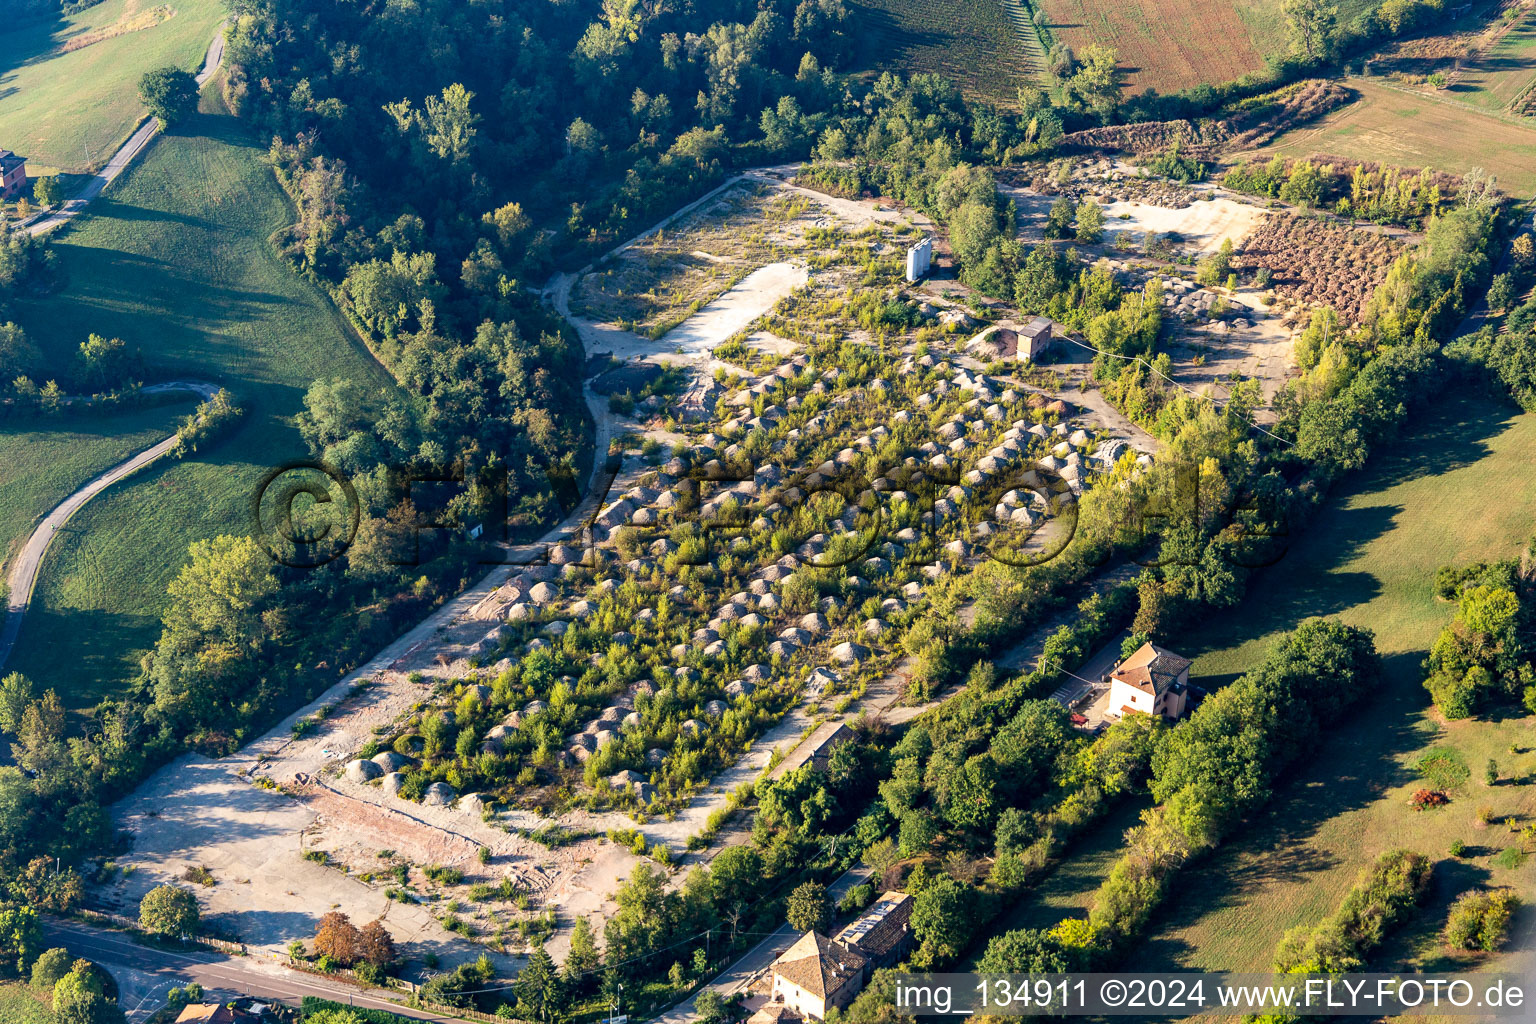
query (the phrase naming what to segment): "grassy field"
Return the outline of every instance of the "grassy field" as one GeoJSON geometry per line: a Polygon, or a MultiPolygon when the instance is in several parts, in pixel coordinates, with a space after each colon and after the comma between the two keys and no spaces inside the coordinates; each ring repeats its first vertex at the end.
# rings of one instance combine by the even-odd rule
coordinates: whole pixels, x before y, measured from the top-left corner
{"type": "Polygon", "coordinates": [[[1516,415],[1483,399],[1453,397],[1415,424],[1412,436],[1384,453],[1295,541],[1286,559],[1254,580],[1248,601],[1229,614],[1215,617],[1174,645],[1196,657],[1193,678],[1206,685],[1225,683],[1257,663],[1273,637],[1309,616],[1328,615],[1375,630],[1388,674],[1380,693],[1331,735],[1322,753],[1292,775],[1270,806],[1212,858],[1189,868],[1178,895],[1154,921],[1138,955],[1137,969],[1206,968],[1266,971],[1277,942],[1289,927],[1317,922],[1335,907],[1363,868],[1385,849],[1406,845],[1440,860],[1423,934],[1392,955],[1414,961],[1436,955],[1433,928],[1456,893],[1477,882],[1530,884],[1531,865],[1501,866],[1493,861],[1516,840],[1505,827],[1479,828],[1475,811],[1485,804],[1524,823],[1536,812],[1536,786],[1505,783],[1491,788],[1482,783],[1483,767],[1492,756],[1505,771],[1536,772],[1529,719],[1444,723],[1429,708],[1419,665],[1453,609],[1433,596],[1432,577],[1439,565],[1518,555],[1536,520],[1536,479],[1523,469],[1536,459],[1536,416],[1516,415]],[[1431,750],[1453,751],[1471,776],[1450,788],[1450,806],[1416,813],[1406,805],[1412,791],[1426,785],[1418,763],[1431,750]],[[1452,861],[1446,851],[1455,838],[1468,844],[1470,857],[1452,861]]]}
{"type": "Polygon", "coordinates": [[[74,16],[51,22],[36,22],[17,28],[0,28],[0,145],[29,158],[29,174],[35,176],[58,169],[74,172],[97,169],[127,137],[145,113],[138,99],[137,82],[145,71],[169,64],[192,70],[199,67],[217,26],[227,15],[223,0],[107,0],[74,16]]]}
{"type": "Polygon", "coordinates": [[[391,387],[388,376],[351,337],[328,298],[282,265],[266,239],[291,218],[291,208],[262,158],[261,144],[205,95],[204,111],[164,139],[55,243],[70,285],[57,296],[18,304],[18,318],[51,359],[63,363],[90,331],[119,336],[143,350],[156,378],[193,377],[229,386],[246,411],[233,435],[184,462],[162,462],[101,495],[81,510],[51,548],[9,666],[58,688],[72,706],[88,705],[136,671],[138,652],[154,643],[167,582],[184,562],[192,539],[248,531],[247,502],[264,469],[307,454],[290,418],[300,407],[304,389],[319,376],[342,376],[391,387]]]}
{"type": "Polygon", "coordinates": [[[1487,110],[1500,111],[1510,110],[1517,100],[1522,99],[1536,82],[1536,10],[1532,10],[1502,36],[1497,43],[1475,59],[1467,63],[1446,91],[1456,99],[1487,110]]]}
{"type": "Polygon", "coordinates": [[[138,410],[118,416],[87,417],[59,422],[27,423],[0,423],[0,565],[28,533],[30,525],[84,483],[132,455],[168,436],[175,428],[177,417],[191,410],[191,397],[175,405],[138,410]]]}
{"type": "Polygon", "coordinates": [[[0,1024],[52,1024],[53,1016],[49,1008],[35,997],[28,986],[19,982],[8,982],[0,985],[0,1024]]]}
{"type": "Polygon", "coordinates": [[[1362,94],[1361,99],[1324,117],[1313,125],[1285,134],[1261,153],[1300,157],[1321,154],[1389,163],[1407,167],[1427,166],[1454,173],[1464,173],[1477,165],[1496,175],[1504,190],[1526,196],[1536,190],[1536,126],[1482,113],[1455,100],[1430,96],[1392,87],[1374,79],[1352,78],[1348,83],[1362,94]]]}
{"type": "Polygon", "coordinates": [[[1010,104],[1015,100],[1017,86],[1032,83],[1042,71],[1038,40],[1015,23],[1026,16],[1019,0],[970,0],[964,3],[946,3],[941,0],[861,0],[851,5],[865,42],[865,61],[869,67],[910,73],[931,72],[942,75],[973,95],[1010,104]]]}

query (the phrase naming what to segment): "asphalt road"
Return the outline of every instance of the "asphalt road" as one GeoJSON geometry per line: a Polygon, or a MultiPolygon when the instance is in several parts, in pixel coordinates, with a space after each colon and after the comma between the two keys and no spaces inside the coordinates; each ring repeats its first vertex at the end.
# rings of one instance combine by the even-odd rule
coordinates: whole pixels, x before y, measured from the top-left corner
{"type": "Polygon", "coordinates": [[[315,996],[353,1005],[385,1010],[423,1021],[453,1020],[402,1005],[382,997],[378,990],[365,990],[290,970],[257,956],[237,957],[210,952],[175,952],[139,945],[125,935],[69,921],[46,919],[44,924],[45,946],[62,946],[76,956],[88,958],[106,968],[117,979],[123,998],[122,1007],[132,1020],[142,1018],[164,1003],[165,990],[196,981],[206,990],[297,1004],[304,996],[315,996]]]}
{"type": "MultiPolygon", "coordinates": [[[[76,511],[97,494],[166,454],[176,444],[177,436],[173,435],[103,473],[72,494],[47,514],[34,530],[14,560],[7,578],[8,596],[4,621],[0,628],[0,668],[4,665],[14,645],[23,619],[29,605],[41,562],[54,537],[76,511]]],[[[214,385],[200,382],[169,382],[142,389],[145,394],[185,391],[196,393],[200,400],[208,400],[218,390],[214,385]]]]}
{"type": "MultiPolygon", "coordinates": [[[[25,226],[28,233],[35,236],[54,230],[80,214],[90,202],[127,169],[160,131],[158,120],[149,117],[129,138],[98,173],[88,180],[79,193],[62,204],[58,210],[34,220],[25,226]]],[[[220,66],[225,49],[224,34],[225,25],[221,24],[207,51],[203,69],[195,76],[199,88],[208,82],[220,66]]]]}

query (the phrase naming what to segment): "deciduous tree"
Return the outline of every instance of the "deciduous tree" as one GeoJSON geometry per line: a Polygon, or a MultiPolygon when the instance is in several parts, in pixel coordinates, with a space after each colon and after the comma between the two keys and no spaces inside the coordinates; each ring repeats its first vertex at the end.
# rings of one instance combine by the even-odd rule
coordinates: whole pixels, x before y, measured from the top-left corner
{"type": "Polygon", "coordinates": [[[163,884],[151,890],[141,899],[140,912],[140,923],[146,930],[158,935],[177,937],[194,933],[199,925],[200,911],[195,897],[190,891],[171,884],[163,884]]]}
{"type": "Polygon", "coordinates": [[[819,882],[807,881],[794,889],[789,896],[787,907],[787,921],[793,929],[800,932],[825,930],[830,918],[830,910],[825,886],[819,882]]]}
{"type": "Polygon", "coordinates": [[[198,88],[193,75],[179,68],[168,66],[145,72],[140,81],[140,96],[151,114],[158,119],[162,128],[181,120],[197,110],[198,88]]]}

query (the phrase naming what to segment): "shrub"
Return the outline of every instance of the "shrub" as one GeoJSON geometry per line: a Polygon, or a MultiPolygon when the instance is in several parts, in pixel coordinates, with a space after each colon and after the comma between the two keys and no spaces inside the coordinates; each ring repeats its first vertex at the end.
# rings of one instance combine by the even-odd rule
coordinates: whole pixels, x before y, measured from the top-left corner
{"type": "Polygon", "coordinates": [[[1448,796],[1441,791],[1425,789],[1418,789],[1410,799],[1410,804],[1415,810],[1422,811],[1427,809],[1446,805],[1450,802],[1448,796]]]}
{"type": "Polygon", "coordinates": [[[456,885],[462,882],[464,876],[462,870],[450,866],[434,865],[429,865],[421,869],[428,879],[440,885],[447,886],[456,885]]]}
{"type": "Polygon", "coordinates": [[[846,916],[859,912],[871,904],[874,900],[876,895],[874,886],[870,882],[851,887],[837,904],[838,913],[846,916]]]}
{"type": "Polygon", "coordinates": [[[1418,903],[1428,883],[1434,865],[1427,857],[1403,849],[1383,853],[1372,867],[1362,874],[1335,914],[1318,926],[1309,936],[1297,930],[1287,934],[1276,953],[1275,970],[1287,973],[1339,973],[1363,970],[1370,953],[1380,945],[1390,928],[1406,919],[1418,903]]]}
{"type": "Polygon", "coordinates": [[[1462,894],[1453,905],[1448,917],[1445,933],[1446,943],[1455,949],[1494,951],[1504,943],[1513,911],[1519,906],[1519,899],[1510,890],[1498,890],[1490,892],[1470,891],[1462,894]]]}
{"type": "Polygon", "coordinates": [[[200,918],[200,912],[196,899],[190,891],[167,883],[153,889],[143,897],[140,907],[140,924],[150,933],[167,936],[180,936],[190,934],[196,931],[200,918]]]}

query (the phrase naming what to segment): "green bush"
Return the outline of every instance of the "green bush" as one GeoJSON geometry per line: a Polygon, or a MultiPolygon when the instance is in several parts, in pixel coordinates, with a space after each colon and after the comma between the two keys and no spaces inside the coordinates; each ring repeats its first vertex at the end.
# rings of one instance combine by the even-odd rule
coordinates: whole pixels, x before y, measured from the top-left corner
{"type": "Polygon", "coordinates": [[[1469,891],[1459,896],[1449,912],[1444,937],[1448,945],[1455,949],[1492,951],[1497,950],[1504,943],[1513,912],[1519,905],[1519,900],[1511,890],[1496,890],[1488,892],[1469,891]]]}
{"type": "Polygon", "coordinates": [[[839,900],[837,907],[838,913],[845,916],[854,914],[868,907],[874,900],[876,896],[875,887],[869,883],[864,883],[853,887],[839,900]]]}

